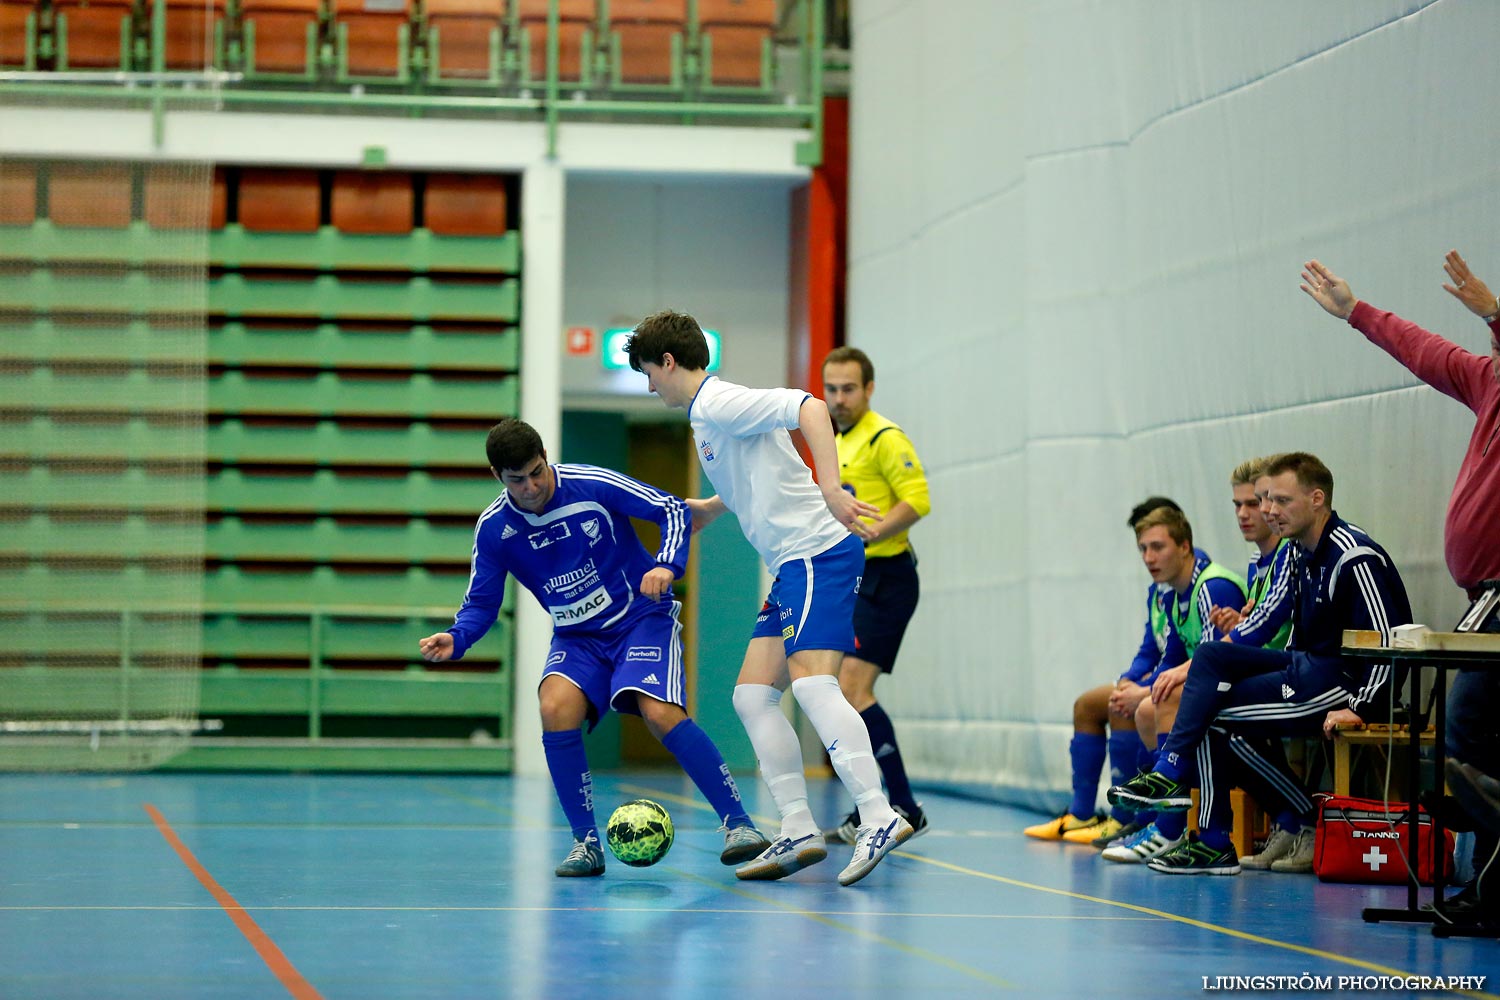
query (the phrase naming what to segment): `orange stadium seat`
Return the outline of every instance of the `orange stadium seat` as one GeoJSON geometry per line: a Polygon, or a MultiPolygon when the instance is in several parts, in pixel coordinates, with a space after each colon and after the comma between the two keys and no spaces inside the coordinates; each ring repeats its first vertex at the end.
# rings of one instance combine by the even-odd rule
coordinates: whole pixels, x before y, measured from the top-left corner
{"type": "Polygon", "coordinates": [[[332,187],[331,222],[343,233],[400,235],[410,233],[413,225],[414,197],[411,179],[409,174],[359,171],[341,171],[335,174],[332,187]]]}
{"type": "Polygon", "coordinates": [[[132,171],[130,165],[118,163],[55,163],[50,168],[48,178],[48,194],[49,216],[54,225],[61,227],[119,228],[129,226],[132,216],[132,171]]]}
{"type": "Polygon", "coordinates": [[[717,86],[760,87],[770,82],[763,79],[762,54],[764,44],[771,36],[776,24],[776,0],[699,0],[699,23],[705,51],[711,54],[711,69],[708,83],[717,86]]]}
{"type": "Polygon", "coordinates": [[[616,39],[616,55],[620,81],[628,83],[673,83],[673,40],[681,38],[685,30],[687,15],[687,0],[610,0],[610,27],[616,39]]]}
{"type": "Polygon", "coordinates": [[[254,36],[254,60],[245,68],[253,74],[308,74],[317,68],[308,64],[307,29],[317,26],[319,18],[319,0],[241,0],[240,7],[247,43],[252,29],[254,36]]]}
{"type": "Polygon", "coordinates": [[[376,76],[395,77],[403,75],[405,68],[401,29],[409,24],[411,16],[411,0],[334,0],[335,28],[346,44],[342,69],[349,76],[376,76]]]}
{"type": "Polygon", "coordinates": [[[120,69],[128,60],[128,55],[122,56],[122,31],[127,31],[133,20],[132,0],[54,0],[59,48],[58,68],[107,68],[120,69]]]}
{"type": "Polygon", "coordinates": [[[146,170],[144,186],[144,217],[150,227],[158,229],[223,229],[227,213],[227,184],[223,168],[214,169],[207,200],[196,192],[185,198],[180,188],[184,167],[149,165],[146,170]]]}
{"type": "Polygon", "coordinates": [[[321,195],[318,173],[313,170],[244,169],[240,177],[238,207],[240,224],[247,230],[275,232],[314,232],[320,227],[321,195]]]}
{"type": "Polygon", "coordinates": [[[506,0],[426,0],[425,9],[428,27],[438,31],[437,77],[445,79],[486,78],[499,68],[491,65],[491,36],[502,30],[502,23],[507,11],[506,0]]]}
{"type": "MultiPolygon", "coordinates": [[[[578,82],[583,76],[584,58],[584,35],[593,25],[595,14],[594,0],[558,0],[559,10],[559,79],[578,82]]],[[[548,0],[518,0],[518,17],[530,51],[521,53],[531,80],[545,80],[547,69],[547,46],[548,0]]]]}
{"type": "Polygon", "coordinates": [[[424,210],[426,228],[435,234],[457,236],[501,236],[507,231],[507,199],[505,179],[495,175],[435,173],[428,175],[424,210]]]}
{"type": "Polygon", "coordinates": [[[222,23],[225,15],[225,0],[166,0],[166,34],[164,48],[164,64],[169,70],[197,69],[219,64],[221,57],[216,47],[215,26],[222,23]]]}
{"type": "Polygon", "coordinates": [[[0,0],[0,67],[26,67],[28,17],[40,13],[38,0],[0,0]]]}
{"type": "Polygon", "coordinates": [[[13,226],[29,226],[34,223],[36,215],[37,173],[35,164],[29,162],[9,160],[0,162],[0,225],[13,226]]]}

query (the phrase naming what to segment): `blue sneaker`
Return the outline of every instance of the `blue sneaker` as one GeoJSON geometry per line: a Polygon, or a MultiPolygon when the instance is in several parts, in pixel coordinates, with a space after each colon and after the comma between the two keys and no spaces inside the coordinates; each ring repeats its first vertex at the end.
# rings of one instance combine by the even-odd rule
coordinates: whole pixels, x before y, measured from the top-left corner
{"type": "Polygon", "coordinates": [[[863,825],[859,827],[852,861],[838,876],[839,885],[848,886],[854,884],[869,874],[882,858],[898,845],[911,837],[914,832],[913,825],[899,815],[883,826],[863,825]]]}
{"type": "Polygon", "coordinates": [[[782,878],[825,859],[827,855],[826,842],[821,833],[811,833],[798,838],[780,836],[756,858],[736,869],[737,878],[743,880],[773,880],[782,878]]]}
{"type": "Polygon", "coordinates": [[[1186,840],[1186,834],[1176,839],[1169,839],[1160,832],[1154,821],[1136,833],[1113,843],[1102,852],[1102,858],[1116,863],[1136,864],[1145,863],[1168,851],[1180,846],[1186,840]]]}
{"type": "Polygon", "coordinates": [[[560,877],[586,877],[603,875],[605,868],[605,858],[597,834],[591,831],[583,840],[575,841],[572,849],[565,859],[555,870],[555,874],[560,877]]]}

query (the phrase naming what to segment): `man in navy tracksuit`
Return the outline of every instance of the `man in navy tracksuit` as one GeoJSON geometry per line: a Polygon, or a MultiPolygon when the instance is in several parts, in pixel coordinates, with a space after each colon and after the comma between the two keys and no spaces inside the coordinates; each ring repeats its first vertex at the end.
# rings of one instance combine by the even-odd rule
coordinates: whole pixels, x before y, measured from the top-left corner
{"type": "Polygon", "coordinates": [[[1199,835],[1148,863],[1154,871],[1176,874],[1237,874],[1241,869],[1230,839],[1232,819],[1229,799],[1232,754],[1279,790],[1304,820],[1295,854],[1311,871],[1313,803],[1294,774],[1258,753],[1249,737],[1329,735],[1337,725],[1387,718],[1398,682],[1389,663],[1364,664],[1341,656],[1342,632],[1347,629],[1376,630],[1388,646],[1392,627],[1411,622],[1409,602],[1400,576],[1388,554],[1361,529],[1340,519],[1332,507],[1333,477],[1324,464],[1309,453],[1289,453],[1271,462],[1266,513],[1277,533],[1296,542],[1293,571],[1295,594],[1292,632],[1284,652],[1219,642],[1200,645],[1184,685],[1179,712],[1155,770],[1109,790],[1109,801],[1137,809],[1186,810],[1195,765],[1201,791],[1199,835]]]}

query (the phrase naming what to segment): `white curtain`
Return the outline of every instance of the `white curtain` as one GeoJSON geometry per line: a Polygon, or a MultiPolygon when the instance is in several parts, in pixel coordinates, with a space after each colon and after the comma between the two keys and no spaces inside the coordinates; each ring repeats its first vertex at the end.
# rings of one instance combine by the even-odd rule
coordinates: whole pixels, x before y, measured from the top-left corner
{"type": "Polygon", "coordinates": [[[1336,476],[1335,507],[1392,551],[1421,622],[1451,628],[1464,604],[1441,559],[1444,508],[1473,419],[1467,410],[1433,391],[1297,290],[1300,263],[1315,256],[1351,282],[1356,294],[1483,353],[1486,329],[1440,289],[1442,254],[1457,246],[1492,287],[1500,287],[1500,135],[1494,111],[1500,84],[1496,6],[1483,0],[1320,2],[1217,0],[855,0],[848,340],[870,352],[877,368],[876,408],[911,433],[930,475],[935,510],[916,530],[924,594],[895,675],[880,686],[914,778],[1050,808],[1065,800],[1073,698],[1124,670],[1140,638],[1146,578],[1124,520],[1134,502],[1158,492],[1179,500],[1211,555],[1241,570],[1249,554],[1233,523],[1228,473],[1244,457],[1300,449],[1320,454],[1336,476]]]}

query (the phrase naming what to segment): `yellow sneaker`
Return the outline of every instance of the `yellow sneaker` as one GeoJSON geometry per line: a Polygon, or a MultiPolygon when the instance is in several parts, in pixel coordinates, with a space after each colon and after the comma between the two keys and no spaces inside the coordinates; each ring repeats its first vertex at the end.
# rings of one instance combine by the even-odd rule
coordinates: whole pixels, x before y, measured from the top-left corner
{"type": "Polygon", "coordinates": [[[1103,838],[1113,839],[1124,828],[1124,824],[1113,818],[1108,818],[1097,825],[1089,827],[1082,827],[1063,833],[1062,838],[1066,842],[1091,846],[1096,839],[1103,838]]]}
{"type": "MultiPolygon", "coordinates": [[[[1081,818],[1066,813],[1059,817],[1025,829],[1023,833],[1030,837],[1046,840],[1062,840],[1067,832],[1075,830],[1095,830],[1104,820],[1102,814],[1081,818]]],[[[1090,840],[1095,835],[1091,833],[1090,840]]]]}

